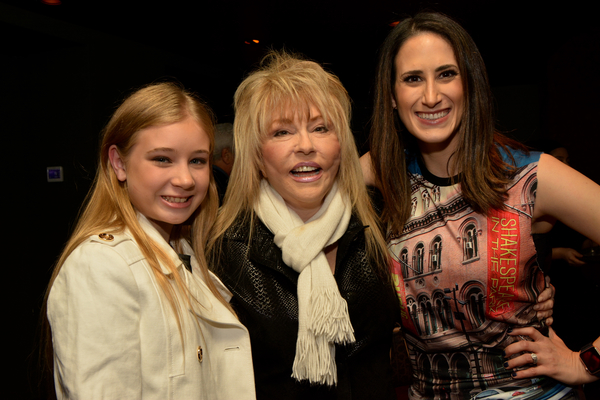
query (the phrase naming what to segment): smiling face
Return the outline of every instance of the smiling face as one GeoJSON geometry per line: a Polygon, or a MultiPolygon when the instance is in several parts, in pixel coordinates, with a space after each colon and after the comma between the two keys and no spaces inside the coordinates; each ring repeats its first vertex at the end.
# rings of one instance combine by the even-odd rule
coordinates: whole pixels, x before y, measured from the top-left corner
{"type": "Polygon", "coordinates": [[[339,168],[341,151],[339,141],[335,131],[323,118],[317,109],[311,106],[308,115],[301,115],[289,113],[282,115],[278,113],[273,113],[273,120],[262,144],[262,161],[261,172],[275,190],[282,196],[288,207],[293,210],[305,221],[314,215],[318,210],[335,182],[339,168]]]}
{"type": "Polygon", "coordinates": [[[409,132],[418,140],[420,149],[424,153],[447,149],[453,152],[458,142],[457,132],[462,118],[464,98],[463,85],[455,55],[449,43],[441,37],[432,33],[422,33],[407,39],[401,47],[395,58],[395,65],[396,73],[393,91],[393,106],[397,107],[400,118],[409,132]]]}
{"type": "Polygon", "coordinates": [[[136,141],[126,159],[121,158],[114,144],[108,152],[114,170],[119,180],[126,183],[130,199],[136,210],[148,218],[167,241],[173,225],[184,223],[200,205],[206,195],[210,180],[210,139],[195,119],[188,117],[181,121],[173,124],[147,128],[138,132],[136,141]]]}

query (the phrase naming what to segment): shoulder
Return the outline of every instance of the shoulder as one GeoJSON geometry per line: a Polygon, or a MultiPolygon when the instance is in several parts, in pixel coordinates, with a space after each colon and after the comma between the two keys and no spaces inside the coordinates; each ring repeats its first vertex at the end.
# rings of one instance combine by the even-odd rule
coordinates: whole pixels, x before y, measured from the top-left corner
{"type": "Polygon", "coordinates": [[[250,253],[259,255],[265,252],[269,253],[268,249],[272,247],[276,247],[274,243],[274,236],[271,231],[267,228],[257,215],[252,216],[249,214],[245,216],[240,216],[226,231],[223,237],[223,250],[229,258],[236,258],[241,252],[247,257],[250,253]]]}
{"type": "Polygon", "coordinates": [[[242,213],[237,216],[233,222],[225,231],[223,235],[223,240],[247,240],[250,234],[251,222],[251,217],[250,213],[242,213]]]}
{"type": "Polygon", "coordinates": [[[140,290],[139,284],[131,265],[137,260],[143,260],[141,253],[133,240],[126,235],[112,234],[103,238],[98,235],[91,236],[73,250],[62,265],[55,279],[52,283],[48,300],[48,315],[57,318],[70,310],[93,310],[98,315],[108,309],[107,304],[115,304],[124,310],[137,310],[140,290]]]}
{"type": "Polygon", "coordinates": [[[63,264],[53,286],[65,285],[70,286],[76,285],[81,286],[93,285],[97,286],[102,282],[118,281],[125,285],[135,285],[130,266],[144,258],[139,248],[133,239],[125,233],[102,233],[91,236],[73,250],[63,264]]]}
{"type": "Polygon", "coordinates": [[[112,233],[104,232],[96,235],[92,235],[79,245],[67,259],[68,260],[75,259],[79,261],[90,260],[90,261],[107,258],[118,259],[122,262],[129,265],[138,261],[143,258],[143,256],[137,244],[131,236],[127,232],[117,233],[112,233]]]}
{"type": "Polygon", "coordinates": [[[535,151],[529,151],[529,152],[517,149],[508,148],[506,152],[501,146],[499,149],[501,155],[504,162],[519,168],[532,164],[538,163],[542,154],[541,152],[535,151]]]}

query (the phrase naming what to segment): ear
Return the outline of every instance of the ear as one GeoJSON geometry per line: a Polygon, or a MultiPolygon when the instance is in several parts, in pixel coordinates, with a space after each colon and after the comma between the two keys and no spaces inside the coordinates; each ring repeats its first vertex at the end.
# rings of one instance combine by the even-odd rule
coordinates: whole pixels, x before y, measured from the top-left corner
{"type": "Polygon", "coordinates": [[[116,175],[118,180],[122,182],[126,181],[127,175],[126,177],[126,172],[125,163],[123,159],[117,149],[116,145],[112,145],[109,149],[109,159],[112,167],[116,175]]]}
{"type": "Polygon", "coordinates": [[[266,172],[264,168],[261,164],[259,169],[262,177],[263,178],[268,180],[268,178],[266,172]]]}
{"type": "Polygon", "coordinates": [[[234,159],[233,153],[230,148],[223,148],[221,152],[221,159],[225,164],[230,165],[233,163],[234,159]]]}
{"type": "Polygon", "coordinates": [[[392,95],[391,101],[392,99],[392,104],[394,109],[397,109],[397,105],[394,97],[392,95]]]}
{"type": "Polygon", "coordinates": [[[267,179],[268,179],[264,166],[264,164],[262,158],[262,154],[260,158],[258,161],[259,170],[262,177],[262,178],[267,179]]]}

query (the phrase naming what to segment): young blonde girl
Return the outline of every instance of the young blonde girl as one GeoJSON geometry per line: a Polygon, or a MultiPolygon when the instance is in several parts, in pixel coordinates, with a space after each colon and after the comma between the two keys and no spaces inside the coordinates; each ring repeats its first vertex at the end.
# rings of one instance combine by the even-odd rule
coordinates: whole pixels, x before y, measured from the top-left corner
{"type": "Polygon", "coordinates": [[[49,346],[53,361],[55,387],[58,398],[231,399],[254,399],[254,385],[248,332],[228,305],[229,293],[215,276],[207,270],[203,247],[219,204],[210,168],[214,139],[212,113],[196,97],[174,84],[160,83],[140,89],[127,98],[115,112],[103,133],[98,171],[76,227],[58,262],[51,279],[46,296],[48,327],[53,342],[49,346]]]}

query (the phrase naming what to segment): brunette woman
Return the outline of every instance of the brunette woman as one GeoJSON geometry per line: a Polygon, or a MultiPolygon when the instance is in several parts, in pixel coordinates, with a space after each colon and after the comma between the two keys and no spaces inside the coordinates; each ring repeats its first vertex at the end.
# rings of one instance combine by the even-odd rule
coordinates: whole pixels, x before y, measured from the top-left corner
{"type": "Polygon", "coordinates": [[[434,398],[466,398],[510,392],[525,391],[534,398],[554,392],[560,397],[573,395],[571,389],[551,379],[521,379],[513,364],[541,365],[545,359],[528,352],[506,363],[502,350],[522,337],[507,334],[512,329],[525,326],[544,329],[544,321],[536,312],[536,299],[545,287],[542,269],[550,248],[544,242],[544,236],[557,218],[596,241],[600,238],[600,187],[551,156],[528,152],[519,144],[499,134],[495,131],[491,94],[483,61],[472,39],[459,24],[441,14],[423,13],[402,22],[390,33],[383,45],[378,65],[376,96],[370,152],[362,161],[367,181],[380,189],[384,199],[383,219],[388,228],[388,246],[393,259],[396,287],[403,311],[402,327],[407,341],[415,378],[409,392],[411,399],[434,398]]]}

